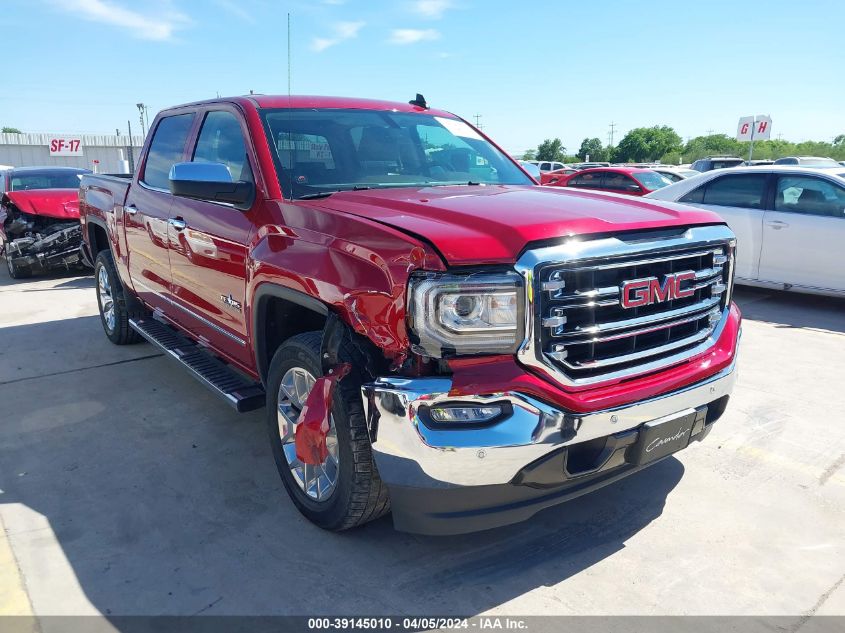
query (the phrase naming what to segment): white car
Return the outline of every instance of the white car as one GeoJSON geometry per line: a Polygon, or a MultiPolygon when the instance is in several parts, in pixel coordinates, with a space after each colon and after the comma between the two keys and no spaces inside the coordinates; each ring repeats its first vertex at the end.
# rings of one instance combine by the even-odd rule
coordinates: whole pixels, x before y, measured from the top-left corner
{"type": "Polygon", "coordinates": [[[563,169],[567,167],[564,163],[556,161],[526,160],[528,161],[522,161],[520,162],[530,163],[536,165],[539,169],[541,173],[545,173],[558,170],[563,169]]]}
{"type": "Polygon", "coordinates": [[[724,219],[737,236],[736,281],[741,284],[826,295],[845,296],[845,169],[838,170],[790,166],[765,166],[761,167],[737,167],[726,170],[713,170],[678,182],[648,194],[649,198],[684,203],[713,210],[724,219]]]}

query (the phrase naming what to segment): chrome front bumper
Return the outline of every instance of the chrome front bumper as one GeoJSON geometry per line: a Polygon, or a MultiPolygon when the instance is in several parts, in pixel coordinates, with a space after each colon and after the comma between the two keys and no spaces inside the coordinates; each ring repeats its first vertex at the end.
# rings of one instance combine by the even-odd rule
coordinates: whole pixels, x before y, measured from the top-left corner
{"type": "Polygon", "coordinates": [[[730,366],[705,380],[682,389],[631,405],[584,414],[563,411],[521,393],[509,392],[484,395],[450,396],[451,380],[447,378],[382,378],[363,386],[362,391],[373,451],[381,478],[391,487],[438,489],[508,484],[527,465],[561,448],[632,430],[646,422],[696,409],[730,394],[736,380],[735,359],[730,366]],[[511,403],[513,414],[500,422],[481,428],[433,428],[427,426],[419,414],[420,407],[453,403],[491,403],[505,401],[511,403]]]}

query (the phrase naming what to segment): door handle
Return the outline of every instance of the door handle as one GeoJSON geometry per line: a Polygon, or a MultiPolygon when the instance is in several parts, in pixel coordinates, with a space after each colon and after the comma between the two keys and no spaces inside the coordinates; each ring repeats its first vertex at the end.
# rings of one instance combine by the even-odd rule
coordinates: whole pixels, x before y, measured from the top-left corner
{"type": "Polygon", "coordinates": [[[133,216],[138,213],[138,208],[133,204],[129,204],[131,205],[126,205],[124,208],[125,212],[133,216]]]}
{"type": "Polygon", "coordinates": [[[789,226],[789,224],[785,222],[777,220],[770,221],[766,221],[767,225],[774,229],[779,230],[785,228],[789,226]]]}
{"type": "Polygon", "coordinates": [[[168,224],[176,230],[180,231],[186,228],[186,222],[180,218],[168,219],[168,224]]]}

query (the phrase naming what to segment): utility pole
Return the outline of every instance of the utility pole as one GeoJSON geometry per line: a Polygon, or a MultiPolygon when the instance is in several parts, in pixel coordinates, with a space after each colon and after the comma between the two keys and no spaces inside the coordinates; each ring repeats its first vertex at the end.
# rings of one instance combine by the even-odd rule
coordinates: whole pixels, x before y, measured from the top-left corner
{"type": "Polygon", "coordinates": [[[290,99],[291,93],[291,25],[290,14],[288,11],[287,16],[287,55],[288,87],[288,96],[290,99]]]}
{"type": "Polygon", "coordinates": [[[714,134],[714,130],[711,128],[712,129],[708,129],[706,133],[707,133],[708,136],[712,136],[714,134]]]}
{"type": "Polygon", "coordinates": [[[618,125],[614,122],[611,122],[609,126],[610,130],[609,131],[609,140],[608,147],[613,147],[615,133],[615,129],[618,125]]]}
{"type": "Polygon", "coordinates": [[[134,164],[133,143],[131,127],[131,121],[128,120],[127,123],[128,128],[129,140],[127,147],[127,153],[130,173],[134,173],[135,163],[134,164]]]}
{"type": "Polygon", "coordinates": [[[481,117],[482,119],[482,114],[476,114],[472,116],[475,120],[476,127],[480,130],[484,128],[480,122],[481,117]]]}
{"type": "Polygon", "coordinates": [[[136,106],[139,111],[139,116],[142,129],[142,133],[145,138],[148,120],[147,117],[147,106],[143,103],[137,103],[136,106]]]}

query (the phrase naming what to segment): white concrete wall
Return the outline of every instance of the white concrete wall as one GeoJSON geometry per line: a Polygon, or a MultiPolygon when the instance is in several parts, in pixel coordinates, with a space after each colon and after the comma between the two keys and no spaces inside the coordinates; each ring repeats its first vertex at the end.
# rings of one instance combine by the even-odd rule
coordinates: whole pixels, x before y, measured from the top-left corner
{"type": "Polygon", "coordinates": [[[120,136],[110,135],[87,135],[56,133],[30,133],[20,134],[0,133],[0,164],[18,167],[29,166],[66,166],[92,169],[94,159],[99,160],[98,171],[102,173],[127,173],[126,164],[128,160],[126,148],[131,142],[135,159],[137,162],[144,137],[134,135],[130,137],[125,135],[120,136]],[[50,138],[81,138],[83,155],[70,157],[50,156],[49,143],[50,138]]]}

